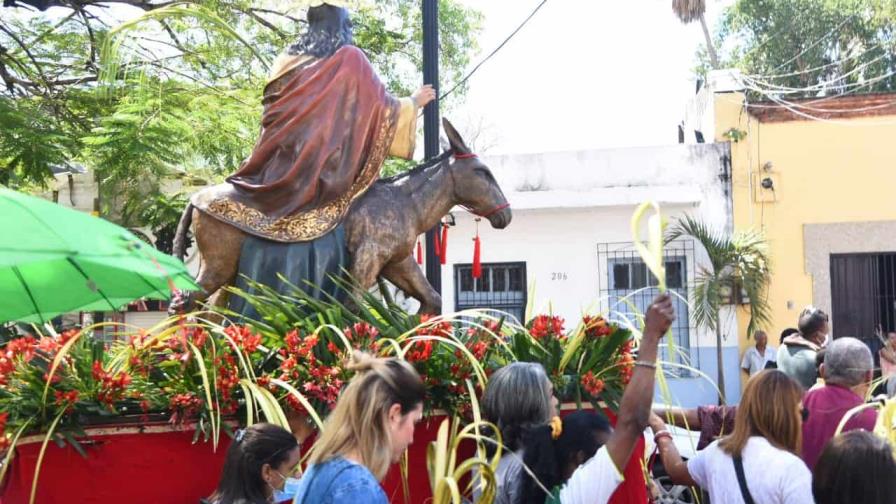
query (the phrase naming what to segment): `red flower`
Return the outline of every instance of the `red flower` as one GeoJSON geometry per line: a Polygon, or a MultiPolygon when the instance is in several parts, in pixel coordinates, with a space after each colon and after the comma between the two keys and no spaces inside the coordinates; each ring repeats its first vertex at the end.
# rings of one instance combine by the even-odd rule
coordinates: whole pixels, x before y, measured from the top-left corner
{"type": "Polygon", "coordinates": [[[612,327],[601,317],[596,317],[584,316],[583,320],[585,327],[585,332],[588,337],[593,338],[598,338],[610,335],[613,331],[612,327]]]}
{"type": "Polygon", "coordinates": [[[23,361],[27,363],[34,357],[36,348],[37,341],[31,336],[25,336],[7,342],[5,355],[7,359],[12,360],[16,357],[21,356],[23,361]]]}
{"type": "Polygon", "coordinates": [[[453,332],[453,325],[449,322],[443,320],[439,322],[429,322],[437,316],[426,314],[420,316],[421,327],[417,329],[416,334],[419,335],[442,336],[447,337],[451,336],[453,332]]]}
{"type": "Polygon", "coordinates": [[[239,384],[239,377],[236,362],[233,355],[225,355],[215,360],[215,364],[218,368],[216,383],[221,399],[226,402],[231,401],[233,392],[239,384]]]}
{"type": "Polygon", "coordinates": [[[605,385],[604,381],[595,377],[592,371],[590,371],[581,377],[581,382],[583,387],[588,394],[595,398],[599,396],[604,389],[605,385]]]}
{"type": "Polygon", "coordinates": [[[407,361],[411,362],[415,362],[428,360],[431,356],[433,351],[433,342],[428,340],[426,341],[417,341],[412,344],[405,356],[407,361]]]}
{"type": "MultiPolygon", "coordinates": [[[[52,378],[51,384],[55,384],[61,382],[62,378],[60,374],[55,372],[52,378]]],[[[42,378],[44,382],[50,381],[50,377],[48,373],[44,372],[46,373],[43,373],[42,378]]]]}
{"type": "Polygon", "coordinates": [[[37,349],[48,356],[53,357],[61,346],[59,342],[54,338],[52,337],[42,337],[37,345],[37,349]]]}
{"type": "Polygon", "coordinates": [[[472,343],[474,342],[468,342],[467,345],[468,348],[475,358],[476,360],[481,361],[483,360],[487,352],[489,347],[487,343],[483,341],[472,343]]]}
{"type": "Polygon", "coordinates": [[[10,443],[9,439],[5,433],[6,426],[8,419],[8,412],[2,412],[0,415],[0,452],[4,451],[9,447],[10,443]]]}
{"type": "Polygon", "coordinates": [[[487,330],[493,333],[498,334],[501,327],[500,321],[494,320],[486,320],[481,323],[487,330]]]}
{"type": "Polygon", "coordinates": [[[92,375],[95,380],[102,380],[106,375],[105,371],[103,370],[102,365],[100,361],[94,361],[92,367],[92,375]]]}
{"type": "Polygon", "coordinates": [[[296,353],[299,345],[302,340],[301,336],[298,331],[294,329],[286,334],[284,338],[284,342],[289,353],[296,353]]]}
{"type": "Polygon", "coordinates": [[[621,380],[623,384],[627,384],[630,382],[634,367],[634,359],[630,353],[624,352],[616,363],[620,369],[621,380]]]}
{"type": "Polygon", "coordinates": [[[346,337],[353,342],[362,342],[365,340],[375,340],[379,335],[378,329],[365,322],[359,322],[352,325],[351,328],[345,328],[343,331],[346,337]]]}
{"type": "Polygon", "coordinates": [[[124,372],[120,372],[113,376],[104,370],[100,361],[94,361],[92,368],[92,375],[94,379],[100,383],[99,390],[97,394],[97,400],[112,409],[115,402],[122,400],[125,396],[126,388],[131,383],[132,379],[130,375],[124,372]]]}
{"type": "Polygon", "coordinates": [[[171,423],[178,423],[185,419],[196,415],[201,408],[203,403],[194,393],[181,393],[173,396],[169,402],[169,408],[172,412],[171,423]]]}
{"type": "Polygon", "coordinates": [[[224,332],[234,340],[238,347],[248,354],[255,352],[261,343],[261,335],[253,335],[248,327],[242,326],[228,326],[224,332]]]}
{"type": "Polygon", "coordinates": [[[81,331],[78,329],[69,329],[71,330],[64,331],[59,335],[58,342],[60,346],[64,345],[69,341],[80,334],[81,331]]]}
{"type": "Polygon", "coordinates": [[[59,406],[64,406],[66,412],[70,412],[74,408],[74,404],[78,401],[79,397],[79,393],[77,390],[73,390],[65,392],[57,390],[58,391],[54,391],[55,404],[59,406]]]}
{"type": "Polygon", "coordinates": [[[558,316],[538,315],[530,323],[529,331],[532,336],[539,340],[552,336],[558,339],[564,338],[564,319],[558,316]]]}

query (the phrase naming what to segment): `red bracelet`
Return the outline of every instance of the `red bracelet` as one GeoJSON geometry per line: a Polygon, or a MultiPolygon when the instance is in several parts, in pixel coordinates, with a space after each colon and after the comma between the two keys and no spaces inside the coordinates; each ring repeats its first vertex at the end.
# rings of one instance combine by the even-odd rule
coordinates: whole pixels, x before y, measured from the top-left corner
{"type": "Polygon", "coordinates": [[[674,441],[672,434],[667,430],[662,430],[658,432],[657,432],[654,437],[654,443],[657,444],[660,438],[666,438],[670,440],[670,441],[674,441]]]}

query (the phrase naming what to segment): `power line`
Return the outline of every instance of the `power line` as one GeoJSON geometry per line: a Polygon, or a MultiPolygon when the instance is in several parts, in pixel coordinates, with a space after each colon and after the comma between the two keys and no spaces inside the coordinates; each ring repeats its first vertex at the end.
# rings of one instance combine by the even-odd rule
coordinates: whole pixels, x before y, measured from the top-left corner
{"type": "MultiPolygon", "coordinates": [[[[853,112],[858,112],[885,108],[896,105],[896,100],[888,103],[852,109],[822,109],[786,100],[776,95],[751,86],[746,81],[741,79],[741,85],[759,93],[777,105],[755,104],[745,104],[749,108],[783,108],[802,118],[819,122],[848,126],[883,126],[896,124],[896,121],[888,120],[870,122],[866,121],[858,124],[849,121],[820,117],[809,112],[842,114],[853,112]]],[[[809,102],[813,104],[828,100],[836,99],[845,95],[837,95],[809,102]]],[[[888,74],[880,77],[888,77],[888,74]]],[[[865,86],[871,84],[866,82],[865,86]]]]}
{"type": "Polygon", "coordinates": [[[470,77],[486,62],[490,59],[506,45],[536,14],[547,2],[549,0],[542,0],[515,30],[507,37],[487,56],[482,60],[464,77],[446,92],[439,96],[439,100],[444,99],[469,80],[470,77]]]}
{"type": "Polygon", "coordinates": [[[856,15],[852,15],[848,16],[837,26],[819,39],[809,45],[795,56],[789,60],[776,67],[772,71],[777,71],[800,58],[805,53],[832,35],[841,28],[856,15]]]}
{"type": "Polygon", "coordinates": [[[849,55],[835,61],[822,65],[811,68],[786,73],[769,75],[751,74],[750,77],[769,80],[771,79],[796,76],[806,74],[834,66],[840,65],[850,60],[857,59],[865,55],[878,48],[884,48],[884,41],[880,41],[879,43],[873,44],[857,54],[849,55]]]}
{"type": "Polygon", "coordinates": [[[879,56],[858,66],[850,71],[837,76],[829,80],[818,82],[815,84],[800,88],[785,86],[763,81],[753,76],[743,76],[743,78],[751,83],[756,90],[773,93],[782,94],[806,94],[812,92],[821,92],[833,89],[841,91],[855,87],[863,87],[870,83],[878,82],[892,76],[892,72],[882,76],[867,79],[863,82],[837,84],[852,75],[859,73],[860,78],[863,70],[882,59],[890,57],[889,53],[885,52],[879,56]]]}

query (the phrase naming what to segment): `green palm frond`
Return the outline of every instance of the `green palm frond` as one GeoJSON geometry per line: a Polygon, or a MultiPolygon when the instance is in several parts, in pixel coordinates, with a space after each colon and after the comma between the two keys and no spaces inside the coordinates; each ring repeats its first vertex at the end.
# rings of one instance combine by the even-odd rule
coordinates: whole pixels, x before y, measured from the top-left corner
{"type": "Polygon", "coordinates": [[[690,216],[684,216],[677,221],[666,236],[667,242],[683,237],[690,237],[700,244],[706,252],[712,268],[703,268],[698,272],[692,295],[694,320],[697,324],[712,330],[717,329],[717,315],[729,294],[734,301],[742,289],[749,299],[750,320],[748,326],[748,334],[752,334],[754,330],[770,323],[770,309],[767,298],[767,290],[770,277],[770,263],[767,243],[763,234],[759,231],[750,229],[736,232],[728,236],[714,229],[705,222],[690,216]]]}
{"type": "Polygon", "coordinates": [[[715,331],[718,313],[721,307],[722,301],[720,293],[722,286],[722,279],[706,270],[698,272],[692,294],[692,315],[696,324],[710,329],[715,331]]]}
{"type": "Polygon", "coordinates": [[[706,251],[715,272],[721,271],[730,260],[733,246],[730,239],[712,228],[706,223],[691,216],[683,216],[670,229],[666,236],[667,243],[679,238],[687,236],[697,240],[706,251]]]}

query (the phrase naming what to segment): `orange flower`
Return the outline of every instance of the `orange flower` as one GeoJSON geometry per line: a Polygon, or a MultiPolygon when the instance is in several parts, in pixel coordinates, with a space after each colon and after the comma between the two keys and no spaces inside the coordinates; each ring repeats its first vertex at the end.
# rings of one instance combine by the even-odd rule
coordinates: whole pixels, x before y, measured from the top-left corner
{"type": "Polygon", "coordinates": [[[581,377],[581,382],[583,387],[587,393],[593,397],[598,397],[605,387],[605,384],[603,380],[596,378],[592,371],[590,371],[581,377]]]}

